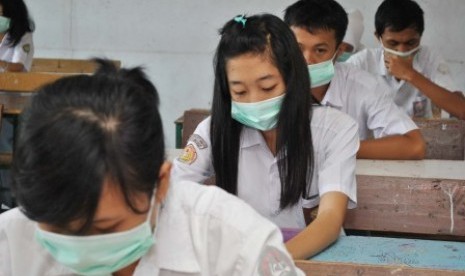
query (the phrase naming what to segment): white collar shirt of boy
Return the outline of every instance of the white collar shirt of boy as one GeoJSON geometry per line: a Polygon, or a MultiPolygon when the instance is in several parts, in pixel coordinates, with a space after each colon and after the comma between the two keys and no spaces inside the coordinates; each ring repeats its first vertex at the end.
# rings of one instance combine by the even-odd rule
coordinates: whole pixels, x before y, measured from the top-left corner
{"type": "MultiPolygon", "coordinates": [[[[420,91],[412,85],[402,80],[398,81],[387,71],[384,62],[384,51],[382,47],[366,49],[352,56],[347,62],[361,69],[374,74],[382,80],[393,89],[395,103],[411,117],[415,115],[417,117],[424,117],[428,118],[432,117],[431,101],[420,91]]],[[[415,56],[413,63],[413,68],[438,85],[450,91],[455,91],[459,90],[453,79],[448,65],[440,55],[426,46],[422,46],[415,56]]]]}
{"type": "MultiPolygon", "coordinates": [[[[346,194],[349,198],[349,208],[355,208],[356,202],[355,157],[359,147],[358,128],[354,120],[347,115],[337,110],[326,107],[314,107],[311,125],[314,154],[314,171],[311,188],[305,199],[301,199],[296,205],[280,211],[279,204],[281,183],[276,159],[270,151],[264,139],[258,130],[252,128],[244,127],[241,135],[240,151],[238,169],[238,197],[244,200],[263,216],[269,219],[281,228],[295,228],[302,229],[306,226],[303,214],[302,208],[311,208],[317,206],[322,195],[327,192],[336,191],[346,194]]],[[[196,129],[193,137],[200,137],[204,142],[201,147],[194,140],[190,140],[186,147],[195,152],[195,158],[186,163],[181,157],[174,160],[172,174],[173,179],[191,180],[202,182],[214,174],[211,158],[210,127],[210,118],[206,118],[196,129]]]]}
{"type": "Polygon", "coordinates": [[[379,81],[376,77],[364,71],[347,64],[335,63],[335,74],[325,95],[321,103],[322,105],[331,106],[349,115],[357,122],[358,126],[360,140],[364,140],[372,137],[377,138],[393,135],[401,135],[418,128],[411,118],[394,103],[391,90],[383,81],[379,81]]]}
{"type": "MultiPolygon", "coordinates": [[[[168,275],[172,276],[223,275],[278,275],[282,272],[289,272],[285,275],[305,275],[302,271],[295,268],[291,257],[283,245],[281,233],[277,227],[261,216],[241,200],[215,187],[207,187],[189,181],[171,182],[167,199],[161,212],[156,231],[156,243],[145,256],[141,258],[133,276],[145,276],[168,275]]],[[[0,275],[10,275],[14,276],[31,275],[57,276],[76,275],[72,271],[55,261],[34,239],[35,223],[26,218],[17,208],[0,216],[0,275]]]]}
{"type": "MultiPolygon", "coordinates": [[[[28,32],[28,33],[24,34],[20,41],[16,46],[12,47],[9,45],[8,40],[9,34],[8,36],[8,32],[4,37],[0,44],[0,60],[5,61],[12,63],[20,63],[24,65],[25,71],[29,71],[31,69],[34,53],[34,48],[32,36],[32,33],[28,32]]],[[[0,72],[3,72],[5,70],[2,68],[0,68],[0,72]]]]}

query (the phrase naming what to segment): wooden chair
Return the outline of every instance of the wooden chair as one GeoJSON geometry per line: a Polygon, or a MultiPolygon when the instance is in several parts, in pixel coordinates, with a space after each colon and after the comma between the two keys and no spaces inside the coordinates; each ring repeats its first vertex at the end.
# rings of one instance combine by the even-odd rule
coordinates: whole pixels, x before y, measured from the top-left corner
{"type": "MultiPolygon", "coordinates": [[[[97,67],[97,64],[91,60],[81,59],[70,59],[48,58],[34,58],[32,63],[31,72],[37,72],[60,73],[71,73],[75,74],[78,73],[89,74],[94,73],[97,67]]],[[[120,69],[121,62],[118,60],[111,61],[120,69]]]]}
{"type": "MultiPolygon", "coordinates": [[[[22,111],[28,103],[31,97],[37,89],[44,85],[57,80],[63,77],[69,76],[72,74],[56,73],[10,73],[6,72],[4,73],[0,73],[0,96],[0,103],[3,107],[3,116],[6,117],[12,118],[15,126],[18,124],[18,118],[22,111]]],[[[12,153],[0,153],[0,166],[10,166],[12,158],[12,153]]]]}

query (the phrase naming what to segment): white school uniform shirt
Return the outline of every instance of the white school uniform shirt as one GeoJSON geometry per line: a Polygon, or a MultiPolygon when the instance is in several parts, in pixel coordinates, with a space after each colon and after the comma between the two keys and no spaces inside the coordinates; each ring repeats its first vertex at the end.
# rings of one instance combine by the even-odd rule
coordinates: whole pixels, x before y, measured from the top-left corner
{"type": "MultiPolygon", "coordinates": [[[[23,64],[25,71],[29,71],[31,69],[33,58],[34,52],[34,48],[32,36],[32,33],[28,32],[23,35],[20,41],[16,46],[12,47],[9,43],[9,34],[7,33],[2,40],[0,44],[0,60],[12,63],[19,63],[23,64]]],[[[0,72],[3,72],[5,70],[2,68],[0,68],[0,72]]]]}
{"type": "MultiPolygon", "coordinates": [[[[170,188],[155,229],[155,244],[146,255],[141,258],[133,276],[145,276],[168,275],[173,276],[206,275],[305,275],[302,271],[295,267],[294,262],[284,246],[281,233],[276,226],[261,216],[241,200],[216,187],[209,187],[186,181],[181,182],[171,182],[170,188]]],[[[36,241],[34,237],[36,223],[28,219],[17,208],[0,215],[0,276],[51,276],[76,275],[71,270],[56,262],[36,241]]]]}
{"type": "Polygon", "coordinates": [[[367,72],[356,68],[348,64],[340,63],[335,63],[335,74],[323,99],[321,104],[333,107],[349,115],[358,123],[358,127],[360,140],[364,140],[371,137],[378,138],[393,135],[401,135],[418,128],[411,118],[404,113],[394,102],[392,98],[392,93],[389,87],[367,72]]]}
{"type": "MultiPolygon", "coordinates": [[[[379,47],[380,48],[366,49],[353,55],[347,62],[355,66],[360,69],[365,70],[373,74],[393,89],[395,103],[410,116],[432,118],[431,100],[419,90],[409,83],[403,80],[397,81],[387,70],[384,63],[384,52],[383,48],[379,47]]],[[[441,56],[427,47],[423,45],[415,55],[413,63],[413,68],[436,84],[452,92],[459,90],[452,78],[451,73],[447,64],[441,56]]]]}
{"type": "MultiPolygon", "coordinates": [[[[244,126],[241,133],[240,150],[238,164],[238,191],[237,196],[249,204],[262,215],[269,219],[281,228],[304,229],[306,225],[302,208],[312,208],[318,205],[321,197],[325,193],[334,191],[341,192],[347,195],[349,199],[349,208],[356,208],[356,185],[355,174],[356,156],[359,146],[359,141],[356,122],[347,115],[329,107],[318,106],[313,108],[311,124],[312,139],[314,152],[314,170],[311,187],[306,199],[302,199],[295,205],[279,211],[281,183],[276,159],[269,149],[260,131],[244,126]]],[[[184,153],[173,161],[172,178],[177,179],[184,179],[201,182],[214,175],[212,159],[210,136],[210,117],[200,123],[187,143],[184,153]]]]}

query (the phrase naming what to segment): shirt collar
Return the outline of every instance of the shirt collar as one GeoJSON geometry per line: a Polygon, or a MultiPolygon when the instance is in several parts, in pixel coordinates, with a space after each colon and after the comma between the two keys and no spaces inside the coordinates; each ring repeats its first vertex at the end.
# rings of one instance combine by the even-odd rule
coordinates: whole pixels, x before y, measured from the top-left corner
{"type": "Polygon", "coordinates": [[[264,139],[263,137],[257,129],[251,128],[243,125],[242,129],[241,138],[241,142],[240,147],[243,148],[251,147],[257,145],[263,144],[264,143],[264,139]]]}
{"type": "Polygon", "coordinates": [[[334,64],[335,69],[335,73],[324,96],[321,102],[321,105],[335,107],[333,108],[341,109],[343,106],[342,96],[340,91],[345,91],[345,89],[340,87],[338,87],[338,83],[339,82],[335,81],[338,76],[338,72],[343,65],[336,62],[335,66],[334,64]]]}

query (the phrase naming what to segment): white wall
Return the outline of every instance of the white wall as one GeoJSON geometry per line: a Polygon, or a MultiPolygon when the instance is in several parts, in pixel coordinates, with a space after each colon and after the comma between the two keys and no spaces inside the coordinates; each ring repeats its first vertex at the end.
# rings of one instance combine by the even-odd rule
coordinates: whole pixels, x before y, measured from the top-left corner
{"type": "MultiPolygon", "coordinates": [[[[161,111],[164,123],[168,147],[174,147],[175,139],[174,120],[188,108],[209,108],[212,95],[213,72],[212,67],[212,58],[218,39],[217,31],[226,21],[243,12],[250,14],[261,12],[269,12],[281,16],[283,9],[294,1],[288,0],[146,0],[25,0],[36,23],[37,28],[34,37],[37,57],[85,58],[100,56],[121,60],[124,67],[142,65],[159,90],[161,101],[161,111]]],[[[460,85],[465,91],[465,57],[461,49],[465,42],[465,36],[462,29],[465,25],[465,0],[417,0],[426,12],[426,30],[422,41],[440,50],[449,62],[460,85]]],[[[362,41],[366,46],[375,46],[373,21],[374,13],[381,0],[339,0],[345,8],[358,8],[365,14],[365,32],[362,41]]]]}

